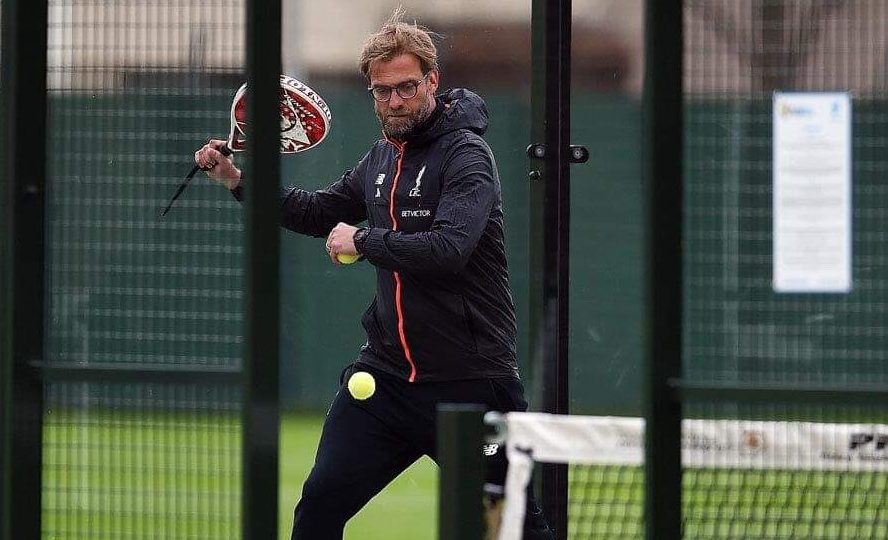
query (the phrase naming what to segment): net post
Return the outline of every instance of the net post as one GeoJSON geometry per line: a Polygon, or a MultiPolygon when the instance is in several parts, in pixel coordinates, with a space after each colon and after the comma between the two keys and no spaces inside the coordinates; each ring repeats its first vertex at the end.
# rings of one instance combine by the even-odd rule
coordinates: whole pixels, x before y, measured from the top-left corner
{"type": "Polygon", "coordinates": [[[678,539],[681,535],[681,425],[682,409],[680,400],[670,386],[670,380],[681,377],[682,329],[682,289],[683,282],[682,249],[683,197],[682,189],[683,89],[683,0],[647,0],[645,7],[645,33],[644,134],[645,167],[644,188],[648,233],[646,248],[646,313],[645,356],[646,366],[645,389],[645,476],[644,505],[646,538],[662,540],[678,539]]]}
{"type": "Polygon", "coordinates": [[[439,512],[438,540],[480,540],[483,535],[483,501],[484,465],[481,447],[484,439],[483,406],[472,404],[440,404],[438,408],[437,429],[437,454],[440,471],[438,508],[439,512]]]}

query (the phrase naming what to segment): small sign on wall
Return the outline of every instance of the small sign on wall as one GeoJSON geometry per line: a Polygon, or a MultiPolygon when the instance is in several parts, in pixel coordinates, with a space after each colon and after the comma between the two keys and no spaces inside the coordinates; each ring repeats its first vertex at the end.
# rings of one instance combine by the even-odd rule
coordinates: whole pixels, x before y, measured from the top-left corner
{"type": "Polygon", "coordinates": [[[834,293],[849,292],[852,287],[852,208],[851,171],[852,161],[851,118],[851,98],[849,93],[777,93],[773,97],[773,287],[776,292],[797,293],[834,293]]]}

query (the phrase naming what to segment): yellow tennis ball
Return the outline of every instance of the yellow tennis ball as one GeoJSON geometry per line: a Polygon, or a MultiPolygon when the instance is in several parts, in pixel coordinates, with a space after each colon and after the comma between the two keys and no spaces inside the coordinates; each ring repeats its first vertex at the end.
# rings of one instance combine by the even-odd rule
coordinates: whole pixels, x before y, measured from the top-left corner
{"type": "Polygon", "coordinates": [[[360,257],[359,255],[337,254],[338,261],[342,264],[351,264],[357,261],[360,257]]]}
{"type": "Polygon", "coordinates": [[[376,385],[374,377],[370,374],[366,372],[355,372],[349,379],[347,386],[352,397],[358,400],[365,400],[369,398],[375,393],[376,385]]]}

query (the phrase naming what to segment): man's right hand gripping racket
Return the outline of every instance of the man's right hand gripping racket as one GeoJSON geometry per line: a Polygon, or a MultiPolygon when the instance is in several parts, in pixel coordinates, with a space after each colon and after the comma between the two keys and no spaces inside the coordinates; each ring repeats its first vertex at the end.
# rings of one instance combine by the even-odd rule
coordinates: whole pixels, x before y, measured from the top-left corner
{"type": "MultiPolygon", "coordinates": [[[[330,110],[326,103],[318,94],[305,84],[289,76],[280,75],[280,152],[285,155],[307,150],[320,144],[326,136],[330,128],[332,118],[330,110]]],[[[226,144],[219,149],[222,154],[228,156],[233,153],[245,150],[248,126],[247,117],[247,85],[243,84],[235,94],[231,107],[231,122],[230,133],[226,144]]],[[[200,169],[199,165],[195,165],[181,183],[160,216],[164,217],[200,169]]]]}

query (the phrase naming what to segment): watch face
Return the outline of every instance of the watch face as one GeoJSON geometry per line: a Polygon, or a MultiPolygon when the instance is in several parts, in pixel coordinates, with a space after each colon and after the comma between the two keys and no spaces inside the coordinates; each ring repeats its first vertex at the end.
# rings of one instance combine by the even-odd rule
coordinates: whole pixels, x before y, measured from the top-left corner
{"type": "Polygon", "coordinates": [[[366,236],[369,232],[367,228],[360,228],[354,233],[353,240],[356,246],[356,247],[362,244],[366,236]]]}

